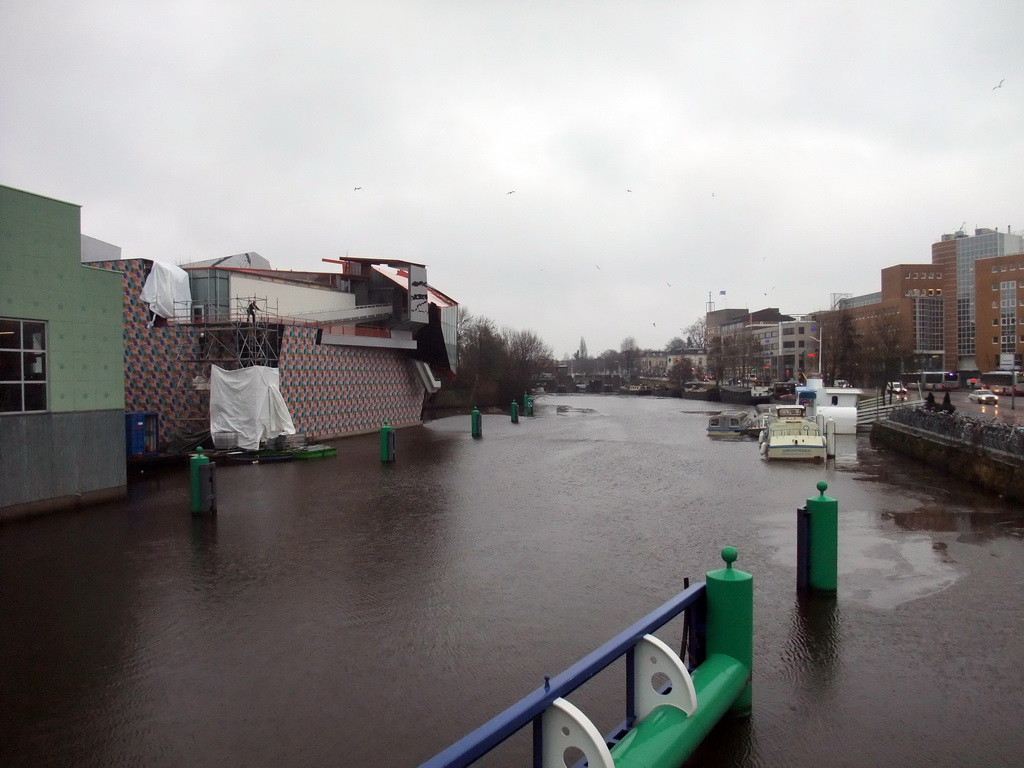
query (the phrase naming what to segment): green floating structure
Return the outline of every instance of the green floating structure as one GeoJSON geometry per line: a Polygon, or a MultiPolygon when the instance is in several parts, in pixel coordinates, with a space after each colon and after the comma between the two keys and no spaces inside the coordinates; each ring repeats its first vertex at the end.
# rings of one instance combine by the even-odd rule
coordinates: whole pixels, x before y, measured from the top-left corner
{"type": "Polygon", "coordinates": [[[528,392],[524,392],[523,403],[523,414],[529,417],[534,416],[534,406],[533,399],[528,392]]]}
{"type": "Polygon", "coordinates": [[[192,514],[209,513],[216,513],[216,477],[215,473],[216,465],[211,463],[209,457],[204,454],[202,447],[198,447],[189,460],[190,504],[192,514]]]}
{"type": "Polygon", "coordinates": [[[826,482],[817,482],[818,497],[808,497],[806,506],[798,510],[797,573],[798,591],[830,595],[836,594],[838,586],[838,503],[835,498],[827,497],[824,493],[828,486],[826,482]]]}
{"type": "Polygon", "coordinates": [[[640,716],[639,722],[609,751],[615,768],[679,768],[692,754],[715,725],[727,714],[738,717],[749,716],[752,708],[753,622],[753,575],[732,567],[738,556],[734,547],[725,547],[722,552],[725,568],[708,572],[706,576],[706,657],[691,675],[693,698],[691,707],[681,707],[677,704],[663,704],[640,716]]]}
{"type": "Polygon", "coordinates": [[[753,624],[753,575],[733,567],[738,555],[733,547],[721,550],[726,567],[706,573],[706,582],[692,586],[558,675],[546,678],[543,686],[428,761],[420,768],[448,768],[467,766],[525,727],[533,725],[535,767],[565,766],[567,751],[581,752],[591,768],[680,768],[724,715],[748,716],[752,706],[753,624]],[[625,655],[627,661],[626,721],[611,739],[612,748],[588,717],[565,697],[625,655]],[[673,649],[651,633],[686,610],[692,623],[691,661],[698,664],[692,673],[673,649]]]}
{"type": "Polygon", "coordinates": [[[396,449],[396,436],[393,428],[385,420],[380,430],[380,458],[382,463],[390,463],[395,461],[396,449]]]}

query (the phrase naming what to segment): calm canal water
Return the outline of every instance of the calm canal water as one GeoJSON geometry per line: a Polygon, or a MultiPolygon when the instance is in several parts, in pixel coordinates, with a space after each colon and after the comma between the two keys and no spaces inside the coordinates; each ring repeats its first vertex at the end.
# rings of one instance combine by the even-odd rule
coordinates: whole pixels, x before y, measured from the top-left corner
{"type": "MultiPolygon", "coordinates": [[[[690,765],[741,766],[925,766],[1020,765],[1024,749],[1020,715],[1024,700],[1024,510],[870,446],[866,438],[841,438],[839,456],[824,466],[766,463],[751,440],[710,440],[704,432],[711,404],[668,399],[572,395],[540,398],[535,419],[485,416],[483,440],[470,438],[468,415],[398,432],[398,462],[381,465],[376,436],[340,441],[338,457],[317,462],[219,467],[219,513],[213,520],[190,517],[184,469],[133,482],[127,502],[0,527],[0,764],[14,766],[416,766],[631,624],[710,569],[721,567],[720,548],[737,546],[740,567],[755,574],[756,622],[753,718],[720,724],[690,765]],[[840,505],[840,592],[836,601],[797,602],[794,591],[795,511],[824,479],[840,505]]],[[[624,667],[620,663],[571,697],[604,731],[621,720],[624,667]]],[[[525,739],[519,737],[480,765],[527,765],[525,739]]],[[[678,646],[679,626],[671,623],[660,636],[678,646]]]]}

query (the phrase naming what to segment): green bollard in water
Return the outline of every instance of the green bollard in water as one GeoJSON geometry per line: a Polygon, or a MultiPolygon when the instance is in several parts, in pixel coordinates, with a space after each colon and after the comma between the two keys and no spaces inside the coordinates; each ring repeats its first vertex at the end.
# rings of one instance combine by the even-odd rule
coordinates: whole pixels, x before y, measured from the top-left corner
{"type": "Polygon", "coordinates": [[[200,483],[200,466],[209,463],[209,458],[203,454],[203,450],[201,446],[196,448],[196,453],[191,456],[189,461],[190,477],[190,487],[191,509],[191,513],[198,513],[202,511],[202,503],[200,483]]]}
{"type": "Polygon", "coordinates": [[[380,431],[380,454],[381,462],[386,463],[395,462],[395,436],[393,428],[385,421],[380,431]]]}
{"type": "Polygon", "coordinates": [[[519,407],[517,402],[513,400],[510,407],[511,423],[516,424],[519,422],[519,407]]]}
{"type": "Polygon", "coordinates": [[[825,497],[824,492],[828,486],[824,480],[817,483],[819,496],[807,498],[807,511],[809,518],[809,531],[808,544],[810,560],[808,578],[810,590],[817,593],[836,594],[838,584],[838,503],[835,498],[825,497]]]}
{"type": "MultiPolygon", "coordinates": [[[[735,547],[725,547],[721,552],[727,567],[706,573],[707,618],[706,623],[706,650],[708,658],[714,654],[722,654],[738,661],[746,667],[748,673],[752,672],[753,654],[753,575],[732,567],[738,556],[735,547]]],[[[752,708],[752,686],[748,679],[746,687],[729,708],[729,712],[735,716],[748,716],[752,708]]]]}
{"type": "Polygon", "coordinates": [[[482,435],[482,421],[480,411],[475,407],[471,413],[471,433],[473,438],[480,438],[482,435]]]}

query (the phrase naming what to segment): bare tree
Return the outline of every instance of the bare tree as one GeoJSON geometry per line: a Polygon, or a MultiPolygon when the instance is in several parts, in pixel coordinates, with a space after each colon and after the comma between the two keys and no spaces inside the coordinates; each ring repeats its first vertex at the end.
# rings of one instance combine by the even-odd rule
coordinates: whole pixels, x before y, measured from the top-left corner
{"type": "Polygon", "coordinates": [[[460,312],[459,345],[459,363],[455,388],[468,392],[470,401],[490,402],[496,397],[498,374],[504,363],[505,353],[503,342],[493,321],[483,316],[473,316],[467,311],[464,316],[460,312]]]}
{"type": "Polygon", "coordinates": [[[622,355],[622,362],[625,369],[625,377],[627,381],[631,381],[632,377],[632,371],[638,358],[640,353],[640,349],[635,337],[629,336],[622,340],[620,344],[620,351],[622,355]]]}
{"type": "Polygon", "coordinates": [[[608,349],[601,353],[597,359],[601,367],[600,369],[603,373],[608,374],[619,373],[622,357],[621,353],[613,349],[608,349]]]}
{"type": "Polygon", "coordinates": [[[541,373],[554,373],[555,365],[551,349],[535,332],[528,330],[519,331],[506,328],[499,331],[494,321],[486,317],[472,314],[463,307],[459,317],[459,362],[454,389],[460,390],[472,405],[507,405],[512,399],[516,399],[536,381],[541,373]]]}
{"type": "Polygon", "coordinates": [[[682,388],[684,384],[694,379],[696,373],[694,363],[692,359],[688,357],[683,357],[673,364],[668,373],[669,382],[673,387],[682,388]]]}
{"type": "Polygon", "coordinates": [[[720,383],[723,381],[726,371],[726,352],[724,343],[721,335],[715,335],[709,339],[707,350],[707,373],[716,381],[720,383]]]}
{"type": "Polygon", "coordinates": [[[816,319],[820,350],[819,366],[827,382],[832,383],[839,379],[845,379],[849,381],[859,381],[860,377],[858,358],[858,333],[851,312],[845,309],[824,313],[816,319]]]}
{"type": "Polygon", "coordinates": [[[698,349],[704,350],[708,350],[708,333],[706,317],[700,317],[684,330],[687,338],[687,346],[698,349]]]}
{"type": "Polygon", "coordinates": [[[502,388],[508,399],[512,399],[527,390],[538,374],[551,369],[553,354],[551,349],[534,331],[504,329],[501,334],[506,354],[506,372],[502,388]]]}
{"type": "Polygon", "coordinates": [[[763,355],[761,347],[757,339],[748,330],[744,330],[731,336],[731,349],[732,353],[731,368],[734,377],[741,382],[752,376],[759,377],[763,376],[763,355]]]}
{"type": "Polygon", "coordinates": [[[459,306],[457,325],[457,338],[458,342],[457,353],[457,359],[458,367],[462,367],[465,363],[467,346],[468,346],[473,326],[476,321],[475,317],[466,306],[459,306]]]}
{"type": "Polygon", "coordinates": [[[903,325],[903,319],[897,311],[890,311],[873,318],[864,337],[862,346],[863,358],[868,368],[870,380],[878,386],[884,386],[888,382],[896,379],[900,375],[905,361],[912,353],[909,335],[903,325]]]}
{"type": "Polygon", "coordinates": [[[588,375],[592,373],[594,366],[594,360],[589,357],[586,344],[585,339],[581,337],[579,348],[572,356],[573,362],[572,371],[577,374],[588,375]]]}

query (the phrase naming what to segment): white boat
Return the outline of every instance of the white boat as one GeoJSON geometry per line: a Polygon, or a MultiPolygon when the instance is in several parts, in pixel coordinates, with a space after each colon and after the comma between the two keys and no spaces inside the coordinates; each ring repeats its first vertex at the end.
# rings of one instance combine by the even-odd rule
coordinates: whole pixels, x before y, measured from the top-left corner
{"type": "Polygon", "coordinates": [[[825,461],[827,454],[826,439],[817,423],[807,417],[805,407],[801,405],[777,405],[768,416],[765,426],[759,436],[761,454],[769,459],[815,461],[825,461]]]}
{"type": "Polygon", "coordinates": [[[727,410],[709,417],[707,432],[709,436],[718,435],[750,435],[757,434],[757,429],[753,417],[749,411],[741,410],[727,410]]]}
{"type": "Polygon", "coordinates": [[[825,387],[819,373],[807,375],[806,386],[797,388],[797,402],[807,406],[807,416],[821,423],[833,420],[836,435],[856,434],[858,421],[858,404],[864,393],[861,389],[849,387],[825,387]]]}

